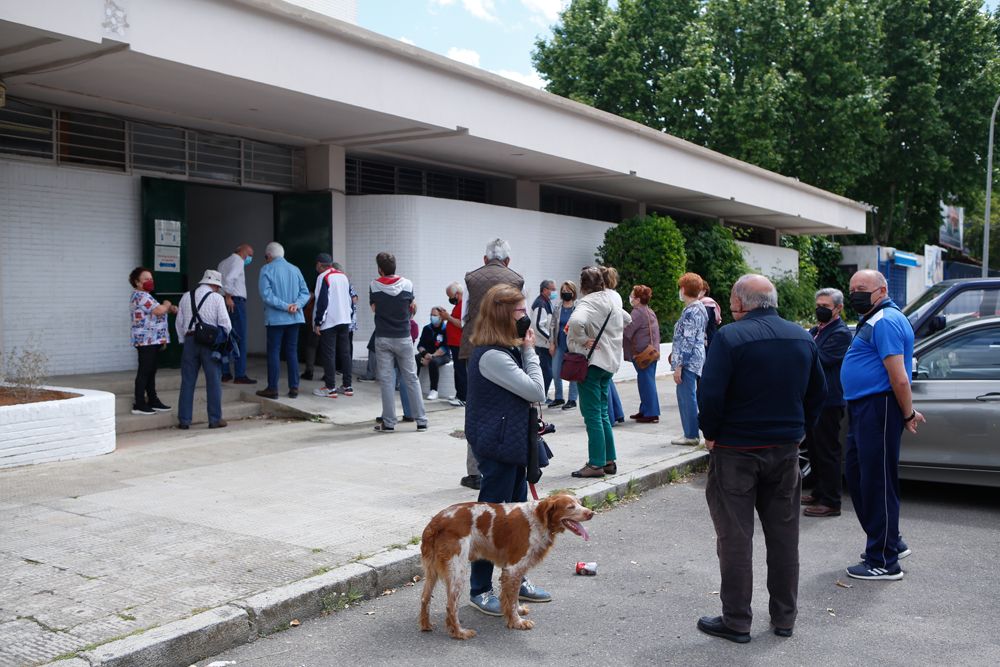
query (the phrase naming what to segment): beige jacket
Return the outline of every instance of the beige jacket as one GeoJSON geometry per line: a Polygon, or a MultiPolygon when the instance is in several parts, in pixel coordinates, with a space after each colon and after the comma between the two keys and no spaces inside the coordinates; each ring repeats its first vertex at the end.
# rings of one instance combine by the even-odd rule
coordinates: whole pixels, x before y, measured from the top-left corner
{"type": "Polygon", "coordinates": [[[577,299],[575,309],[569,320],[567,338],[569,351],[587,355],[586,340],[596,338],[609,312],[612,312],[597,347],[590,359],[590,364],[612,373],[617,371],[622,361],[623,330],[631,321],[631,317],[622,307],[621,297],[610,290],[585,295],[577,299]]]}

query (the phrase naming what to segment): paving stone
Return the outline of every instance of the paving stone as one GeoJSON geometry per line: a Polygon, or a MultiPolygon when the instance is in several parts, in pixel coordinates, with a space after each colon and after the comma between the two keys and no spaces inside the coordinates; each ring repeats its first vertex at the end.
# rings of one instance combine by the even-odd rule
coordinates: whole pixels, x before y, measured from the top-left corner
{"type": "Polygon", "coordinates": [[[0,624],[0,667],[19,667],[47,662],[59,656],[73,652],[84,646],[86,642],[67,633],[49,630],[32,620],[22,619],[0,624]]]}

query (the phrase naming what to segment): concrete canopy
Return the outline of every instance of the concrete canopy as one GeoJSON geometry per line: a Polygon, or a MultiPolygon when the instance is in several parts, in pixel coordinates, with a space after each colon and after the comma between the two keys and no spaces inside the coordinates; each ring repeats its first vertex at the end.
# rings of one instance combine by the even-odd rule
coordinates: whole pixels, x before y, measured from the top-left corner
{"type": "Polygon", "coordinates": [[[866,206],[564,98],[540,91],[278,0],[132,0],[127,4],[126,25],[107,26],[103,0],[39,0],[31,3],[5,3],[0,22],[0,76],[14,97],[298,146],[337,144],[353,154],[382,156],[579,190],[707,217],[718,217],[795,234],[864,233],[866,206]]]}

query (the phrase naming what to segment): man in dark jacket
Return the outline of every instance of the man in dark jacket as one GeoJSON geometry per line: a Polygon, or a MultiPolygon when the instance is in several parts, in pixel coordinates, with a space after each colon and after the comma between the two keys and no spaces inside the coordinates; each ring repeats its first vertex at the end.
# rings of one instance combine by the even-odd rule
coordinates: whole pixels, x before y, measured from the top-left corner
{"type": "MultiPolygon", "coordinates": [[[[488,243],[484,253],[482,266],[466,274],[465,279],[466,286],[465,291],[461,345],[459,352],[459,360],[466,361],[470,358],[473,348],[469,341],[474,329],[476,318],[482,298],[491,287],[498,284],[510,284],[523,292],[524,280],[522,276],[509,268],[510,258],[510,246],[507,241],[497,238],[488,243]]],[[[480,486],[480,474],[477,462],[471,448],[467,446],[467,475],[460,480],[460,485],[478,490],[480,486]]]]}
{"type": "Polygon", "coordinates": [[[701,618],[696,625],[701,632],[739,643],[750,642],[752,579],[752,539],[755,507],[766,535],[770,619],[776,636],[791,637],[797,610],[800,479],[797,447],[819,416],[826,392],[825,379],[816,345],[805,330],[777,315],[777,293],[772,283],[763,276],[751,274],[742,276],[733,287],[729,305],[736,321],[718,331],[709,350],[700,385],[698,398],[700,427],[711,455],[707,481],[706,496],[717,535],[717,552],[720,561],[722,616],[701,618]]]}
{"type": "Polygon", "coordinates": [[[845,404],[840,378],[841,365],[852,340],[851,332],[839,316],[843,310],[844,293],[834,288],[823,288],[816,293],[816,316],[818,325],[810,329],[824,370],[828,390],[819,419],[815,427],[809,429],[805,445],[807,449],[813,475],[813,493],[802,497],[801,502],[805,505],[804,516],[827,517],[839,516],[841,512],[842,453],[839,435],[845,404]]]}

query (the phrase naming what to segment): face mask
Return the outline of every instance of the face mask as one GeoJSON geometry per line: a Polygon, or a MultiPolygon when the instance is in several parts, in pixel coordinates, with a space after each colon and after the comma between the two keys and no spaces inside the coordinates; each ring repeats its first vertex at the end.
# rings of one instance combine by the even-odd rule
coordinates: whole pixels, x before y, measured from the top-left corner
{"type": "Polygon", "coordinates": [[[430,321],[432,325],[436,327],[440,324],[441,320],[442,319],[438,316],[435,315],[430,317],[430,321]]]}
{"type": "Polygon", "coordinates": [[[873,292],[865,292],[860,291],[850,293],[849,298],[852,307],[859,315],[863,315],[872,309],[872,302],[871,300],[873,292]]]}
{"type": "Polygon", "coordinates": [[[247,256],[244,260],[244,264],[245,266],[249,266],[251,264],[252,260],[252,256],[247,256]]]}
{"type": "Polygon", "coordinates": [[[561,299],[566,302],[573,300],[573,294],[569,292],[561,292],[560,295],[561,299]]]}
{"type": "Polygon", "coordinates": [[[830,308],[823,306],[817,306],[815,310],[816,318],[818,322],[823,323],[830,322],[833,316],[833,312],[830,308]]]}
{"type": "Polygon", "coordinates": [[[450,297],[448,300],[451,305],[457,305],[459,301],[457,297],[450,297]]]}
{"type": "Polygon", "coordinates": [[[154,280],[150,279],[143,282],[141,286],[144,291],[149,292],[153,292],[155,284],[154,284],[154,280]]]}
{"type": "Polygon", "coordinates": [[[549,297],[550,301],[554,302],[558,300],[558,296],[557,294],[553,292],[554,293],[550,293],[549,297]]]}
{"type": "Polygon", "coordinates": [[[523,338],[526,334],[530,327],[531,323],[530,319],[526,314],[516,321],[517,335],[519,338],[523,338]]]}

